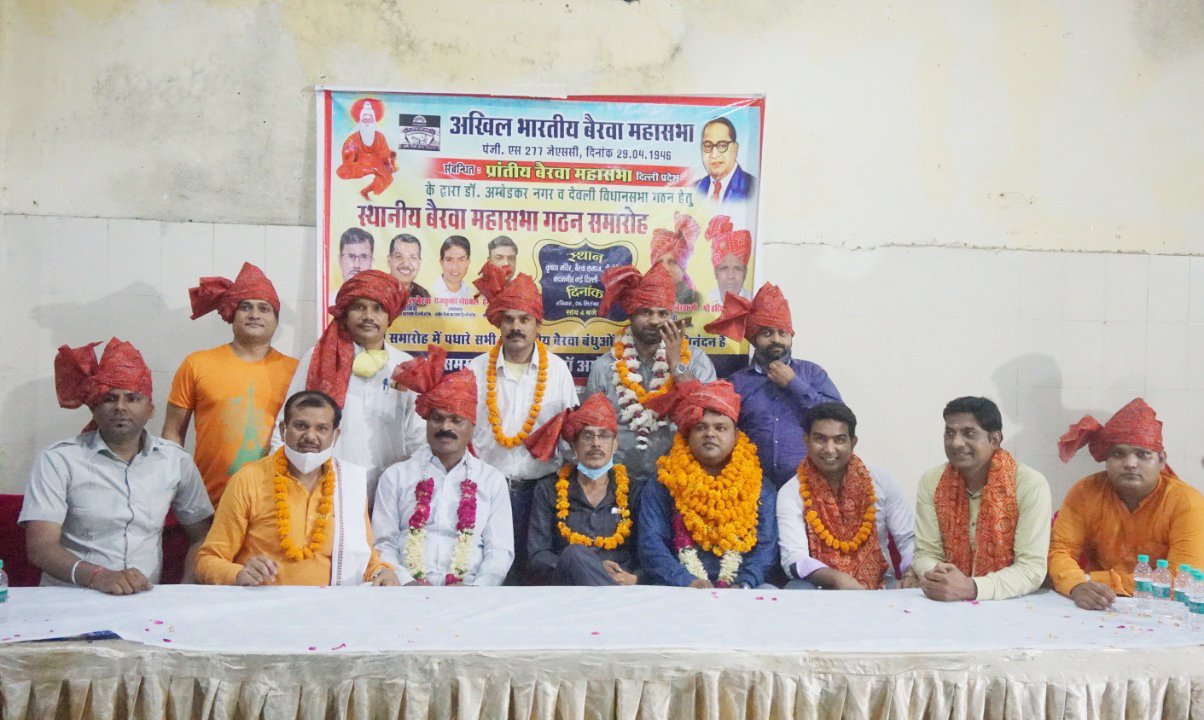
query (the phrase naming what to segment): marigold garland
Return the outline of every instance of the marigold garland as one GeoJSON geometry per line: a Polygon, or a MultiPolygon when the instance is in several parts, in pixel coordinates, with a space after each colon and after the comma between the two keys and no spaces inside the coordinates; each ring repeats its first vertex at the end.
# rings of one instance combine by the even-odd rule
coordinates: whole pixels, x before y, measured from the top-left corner
{"type": "MultiPolygon", "coordinates": [[[[622,338],[617,338],[613,347],[613,352],[616,359],[615,370],[618,383],[632,392],[641,406],[649,400],[670,392],[675,383],[671,373],[666,377],[660,386],[649,389],[645,389],[639,379],[632,379],[630,371],[625,362],[623,362],[626,348],[622,338]]],[[[683,337],[680,350],[682,364],[688,364],[692,356],[687,338],[683,337]]],[[[652,382],[655,386],[656,379],[652,382]]]]}
{"type": "Polygon", "coordinates": [[[282,447],[276,454],[275,463],[274,492],[276,503],[277,534],[281,548],[286,558],[295,561],[311,558],[325,546],[327,525],[333,509],[333,495],[335,483],[335,476],[333,461],[328,460],[323,466],[323,472],[320,482],[322,496],[318,506],[319,515],[315,521],[308,543],[299,549],[291,536],[290,512],[288,501],[288,484],[291,479],[288,470],[288,462],[282,447]]]}
{"type": "Polygon", "coordinates": [[[863,520],[857,532],[851,538],[837,539],[825,525],[812,505],[812,494],[807,484],[805,470],[806,460],[798,467],[799,490],[804,506],[804,518],[817,537],[831,549],[847,554],[857,551],[860,547],[872,534],[877,513],[876,496],[871,483],[868,492],[868,506],[863,516],[863,520]]]}
{"type": "Polygon", "coordinates": [[[548,352],[545,344],[537,338],[536,345],[538,353],[538,371],[533,401],[527,417],[519,433],[513,436],[506,435],[503,430],[501,416],[497,403],[497,362],[503,343],[499,340],[488,355],[486,404],[489,422],[495,439],[500,446],[509,449],[518,448],[532,431],[541,410],[548,377],[548,352]]]}
{"type": "Polygon", "coordinates": [[[746,553],[756,545],[762,474],[755,446],[744,432],[740,431],[728,462],[718,476],[711,476],[704,471],[692,454],[684,437],[679,433],[675,434],[672,448],[667,456],[658,459],[658,479],[669,491],[690,538],[705,551],[721,556],[726,552],[746,553]]]}
{"type": "Polygon", "coordinates": [[[626,469],[622,464],[613,465],[615,476],[615,500],[621,518],[614,534],[606,537],[592,537],[573,531],[566,523],[569,513],[569,479],[574,467],[567,465],[563,466],[559,472],[556,484],[556,504],[558,528],[562,536],[571,544],[596,547],[607,550],[614,550],[625,542],[630,533],[632,522],[628,501],[629,479],[626,469]]]}

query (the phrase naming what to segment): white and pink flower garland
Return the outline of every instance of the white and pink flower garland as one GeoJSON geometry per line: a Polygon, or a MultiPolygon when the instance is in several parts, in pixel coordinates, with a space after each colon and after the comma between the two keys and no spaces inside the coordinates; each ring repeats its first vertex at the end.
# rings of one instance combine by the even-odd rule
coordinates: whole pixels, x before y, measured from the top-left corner
{"type": "MultiPolygon", "coordinates": [[[[470,479],[465,479],[460,484],[461,495],[457,510],[457,536],[450,571],[444,578],[445,585],[461,584],[468,571],[477,512],[477,484],[470,479]]],[[[434,485],[433,477],[418,482],[415,488],[416,505],[409,521],[409,531],[403,560],[410,575],[417,580],[422,580],[426,576],[425,563],[426,534],[425,529],[430,517],[434,485]]]]}
{"type": "MultiPolygon", "coordinates": [[[[668,425],[668,421],[640,403],[635,392],[621,383],[619,373],[615,372],[612,381],[616,390],[618,401],[620,422],[629,426],[637,436],[635,447],[639,450],[646,450],[649,445],[649,435],[657,429],[668,425]]],[[[653,377],[646,391],[652,393],[660,389],[668,381],[669,369],[665,344],[663,339],[657,349],[652,367],[653,377]]],[[[630,326],[625,329],[621,342],[624,348],[622,359],[617,357],[615,362],[623,362],[631,374],[639,376],[640,361],[635,348],[630,326]]]]}
{"type": "MultiPolygon", "coordinates": [[[[672,521],[673,545],[679,560],[686,570],[697,578],[710,581],[710,579],[699,557],[698,548],[690,536],[680,513],[674,512],[672,521]]],[[[734,551],[725,551],[721,557],[719,571],[715,584],[716,588],[727,588],[733,584],[742,562],[743,557],[741,553],[734,551]]]]}

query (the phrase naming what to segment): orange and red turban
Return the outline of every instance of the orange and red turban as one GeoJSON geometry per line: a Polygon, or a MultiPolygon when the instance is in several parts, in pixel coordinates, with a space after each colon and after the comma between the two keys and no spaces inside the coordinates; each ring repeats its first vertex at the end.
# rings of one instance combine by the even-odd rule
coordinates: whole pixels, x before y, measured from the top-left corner
{"type": "Polygon", "coordinates": [[[1119,410],[1106,424],[1102,425],[1093,417],[1085,416],[1071,427],[1058,441],[1059,455],[1063,462],[1068,462],[1081,447],[1088,446],[1092,457],[1099,462],[1105,461],[1113,446],[1120,444],[1131,445],[1158,452],[1164,452],[1162,440],[1162,422],[1157,420],[1155,412],[1142,398],[1136,398],[1119,410]]]}
{"type": "Polygon", "coordinates": [[[354,345],[343,320],[350,305],[358,298],[365,298],[379,303],[387,313],[389,324],[393,322],[403,309],[408,299],[408,291],[402,288],[393,276],[379,270],[367,270],[358,273],[343,283],[336,296],[336,303],[328,309],[334,320],[326,328],[315,347],[307,374],[306,389],[321,391],[332,397],[341,408],[344,403],[354,360],[354,345]]]}
{"type": "Polygon", "coordinates": [[[652,307],[672,310],[675,305],[675,284],[671,275],[662,265],[655,264],[646,274],[642,274],[632,265],[607,268],[603,273],[602,278],[604,293],[598,309],[598,317],[605,317],[616,302],[629,317],[641,308],[652,307]]]}
{"type": "Polygon", "coordinates": [[[724,299],[724,305],[720,317],[704,326],[705,331],[714,334],[723,335],[734,340],[753,340],[764,326],[793,333],[790,310],[787,302],[779,287],[767,282],[758,291],[751,302],[729,292],[724,299]]]}
{"type": "Polygon", "coordinates": [[[713,267],[718,267],[725,256],[731,254],[747,265],[751,257],[752,247],[752,240],[751,233],[747,230],[735,230],[730,217],[719,215],[711,218],[705,233],[706,238],[711,242],[711,260],[713,267]]]}
{"type": "Polygon", "coordinates": [[[530,314],[539,322],[543,322],[543,303],[542,296],[538,287],[530,276],[524,273],[517,273],[513,279],[508,279],[507,271],[488,262],[481,269],[480,276],[472,282],[487,302],[486,319],[495,327],[500,326],[502,314],[509,309],[530,314]]]}
{"type": "Polygon", "coordinates": [[[361,98],[353,103],[351,107],[350,114],[354,122],[358,124],[360,120],[360,116],[364,105],[368,104],[372,107],[376,121],[380,123],[384,114],[384,105],[379,99],[371,98],[361,98]]]}
{"type": "Polygon", "coordinates": [[[246,300],[262,300],[268,302],[279,317],[280,301],[273,284],[258,267],[245,262],[236,279],[232,282],[226,278],[214,276],[201,278],[199,286],[190,288],[189,292],[192,309],[191,319],[196,319],[216,309],[222,319],[229,323],[233,322],[234,315],[240,303],[246,300]]]}
{"type": "Polygon", "coordinates": [[[726,416],[737,422],[741,406],[741,399],[730,382],[719,380],[704,384],[694,379],[677,385],[670,393],[649,400],[645,405],[659,416],[663,416],[667,414],[683,435],[688,434],[701,419],[705,411],[712,411],[726,416]]]}
{"type": "Polygon", "coordinates": [[[440,346],[429,345],[426,357],[406,361],[395,368],[392,378],[397,385],[413,391],[417,394],[416,413],[426,420],[433,409],[457,415],[475,424],[477,416],[477,384],[474,374],[469,370],[465,369],[449,374],[445,373],[446,350],[440,346]]]}
{"type": "Polygon", "coordinates": [[[659,262],[665,255],[672,255],[684,269],[693,252],[695,243],[701,232],[701,228],[692,216],[678,212],[674,212],[674,230],[654,229],[651,244],[651,257],[654,264],[659,262]]]}
{"type": "Polygon", "coordinates": [[[604,394],[598,393],[592,395],[577,408],[568,408],[554,416],[527,437],[524,441],[524,445],[533,457],[545,462],[549,460],[555,452],[558,440],[563,439],[573,444],[584,427],[601,427],[617,434],[617,416],[613,406],[604,394]]]}
{"type": "MultiPolygon", "coordinates": [[[[86,405],[90,407],[100,403],[109,392],[116,389],[136,392],[153,399],[152,375],[141,354],[129,343],[113,337],[107,344],[99,361],[96,357],[95,348],[100,342],[94,342],[78,348],[71,348],[66,345],[60,347],[54,361],[55,387],[59,405],[64,408],[73,409],[86,405]]],[[[96,429],[95,423],[89,423],[84,432],[96,429]]]]}

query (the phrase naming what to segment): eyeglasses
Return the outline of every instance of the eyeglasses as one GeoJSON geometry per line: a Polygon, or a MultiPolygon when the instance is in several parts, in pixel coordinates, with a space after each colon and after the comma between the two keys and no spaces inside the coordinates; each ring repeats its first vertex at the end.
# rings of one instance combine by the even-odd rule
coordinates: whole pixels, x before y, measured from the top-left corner
{"type": "Polygon", "coordinates": [[[596,433],[589,431],[583,431],[578,435],[578,439],[587,443],[592,443],[596,441],[602,443],[613,441],[617,435],[608,431],[604,431],[596,433]]]}
{"type": "Polygon", "coordinates": [[[716,149],[721,154],[726,153],[734,141],[722,141],[716,142],[704,141],[701,146],[704,153],[709,153],[716,149]]]}
{"type": "Polygon", "coordinates": [[[339,257],[347,258],[357,262],[372,262],[372,254],[358,254],[342,253],[339,257]]]}

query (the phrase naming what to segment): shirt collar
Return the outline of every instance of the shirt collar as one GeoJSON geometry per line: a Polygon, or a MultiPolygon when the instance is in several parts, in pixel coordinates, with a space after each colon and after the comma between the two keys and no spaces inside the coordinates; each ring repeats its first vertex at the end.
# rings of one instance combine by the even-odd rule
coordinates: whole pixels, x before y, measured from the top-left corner
{"type": "Polygon", "coordinates": [[[430,449],[429,445],[424,448],[428,455],[427,461],[425,465],[426,469],[436,469],[441,476],[448,476],[462,468],[469,474],[472,469],[472,461],[474,457],[470,451],[466,451],[460,461],[450,469],[445,469],[442,462],[434,454],[430,449]]]}
{"type": "MultiPolygon", "coordinates": [[[[87,434],[83,442],[86,448],[95,453],[101,453],[113,458],[118,458],[103,439],[97,429],[87,434]]],[[[144,428],[141,432],[141,449],[135,454],[147,457],[157,449],[157,438],[153,436],[144,428]]]]}
{"type": "MultiPolygon", "coordinates": [[[[766,372],[764,368],[759,362],[754,359],[750,364],[754,371],[755,372],[762,375],[766,375],[766,372]]],[[[793,359],[788,351],[780,360],[789,366],[792,365],[793,359]]]]}

